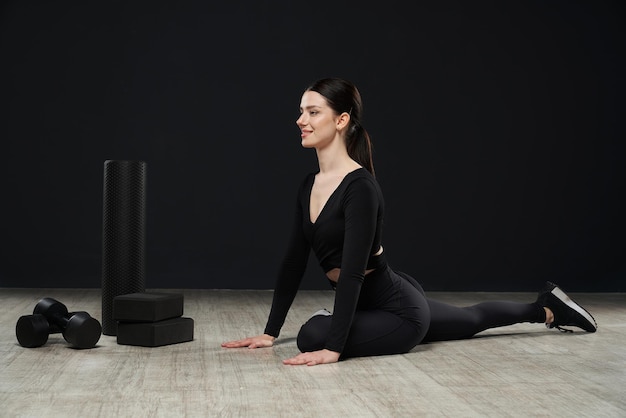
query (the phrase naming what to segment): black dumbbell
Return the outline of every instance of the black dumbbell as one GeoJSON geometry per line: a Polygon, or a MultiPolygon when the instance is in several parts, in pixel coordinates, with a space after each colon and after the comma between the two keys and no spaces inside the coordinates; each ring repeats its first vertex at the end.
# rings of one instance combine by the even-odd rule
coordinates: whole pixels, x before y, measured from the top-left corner
{"type": "Polygon", "coordinates": [[[65,340],[77,348],[93,348],[100,338],[102,329],[100,323],[86,312],[69,312],[64,304],[52,298],[42,298],[34,308],[33,314],[20,317],[15,328],[18,341],[22,346],[31,348],[40,346],[46,343],[49,334],[61,332],[65,340]]]}

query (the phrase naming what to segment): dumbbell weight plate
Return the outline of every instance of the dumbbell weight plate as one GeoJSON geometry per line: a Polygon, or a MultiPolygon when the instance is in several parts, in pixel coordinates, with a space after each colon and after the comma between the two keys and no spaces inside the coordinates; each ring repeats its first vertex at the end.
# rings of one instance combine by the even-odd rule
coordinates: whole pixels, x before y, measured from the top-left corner
{"type": "Polygon", "coordinates": [[[102,332],[102,328],[100,322],[91,316],[86,312],[74,312],[69,314],[69,319],[65,331],[63,335],[66,341],[75,347],[81,349],[94,347],[99,340],[102,332]]]}
{"type": "Polygon", "coordinates": [[[30,348],[39,347],[43,345],[47,342],[50,329],[49,323],[44,315],[36,314],[32,315],[24,315],[19,318],[16,325],[16,334],[19,344],[24,347],[30,348]]]}
{"type": "Polygon", "coordinates": [[[55,316],[60,317],[66,316],[68,313],[67,307],[62,303],[52,298],[46,297],[40,300],[35,306],[32,314],[43,314],[53,318],[55,316]]]}

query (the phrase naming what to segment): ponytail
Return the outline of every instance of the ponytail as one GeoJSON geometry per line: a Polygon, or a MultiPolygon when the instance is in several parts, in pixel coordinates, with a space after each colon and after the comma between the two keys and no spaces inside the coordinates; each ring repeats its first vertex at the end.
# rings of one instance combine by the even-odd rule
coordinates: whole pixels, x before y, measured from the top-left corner
{"type": "Polygon", "coordinates": [[[349,156],[366,169],[375,177],[375,172],[373,162],[372,142],[368,133],[358,121],[354,121],[350,126],[346,140],[347,149],[349,156]]]}

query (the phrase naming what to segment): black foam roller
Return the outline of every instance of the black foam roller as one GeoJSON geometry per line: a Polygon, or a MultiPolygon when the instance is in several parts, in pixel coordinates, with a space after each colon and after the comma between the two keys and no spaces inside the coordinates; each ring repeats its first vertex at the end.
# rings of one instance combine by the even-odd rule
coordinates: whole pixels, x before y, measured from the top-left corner
{"type": "Polygon", "coordinates": [[[102,333],[106,335],[117,335],[117,323],[113,318],[113,300],[116,296],[133,293],[145,292],[145,273],[146,191],[147,164],[141,161],[107,160],[104,164],[103,223],[102,295],[102,333]]]}

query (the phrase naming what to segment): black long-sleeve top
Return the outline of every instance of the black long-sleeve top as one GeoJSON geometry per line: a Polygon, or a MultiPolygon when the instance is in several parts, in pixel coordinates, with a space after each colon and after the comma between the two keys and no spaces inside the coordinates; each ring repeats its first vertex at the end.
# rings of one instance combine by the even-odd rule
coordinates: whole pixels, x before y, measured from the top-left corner
{"type": "Polygon", "coordinates": [[[384,216],[384,200],[379,185],[373,176],[365,168],[360,168],[347,174],[337,188],[331,195],[314,223],[310,219],[310,196],[316,173],[307,175],[299,188],[294,223],[286,254],[280,269],[275,287],[272,306],[265,330],[266,334],[277,337],[301,283],[311,248],[325,273],[336,267],[342,269],[337,282],[331,329],[324,348],[341,353],[344,347],[354,315],[365,275],[365,270],[380,268],[385,265],[384,256],[373,256],[381,249],[382,227],[384,216]]]}

